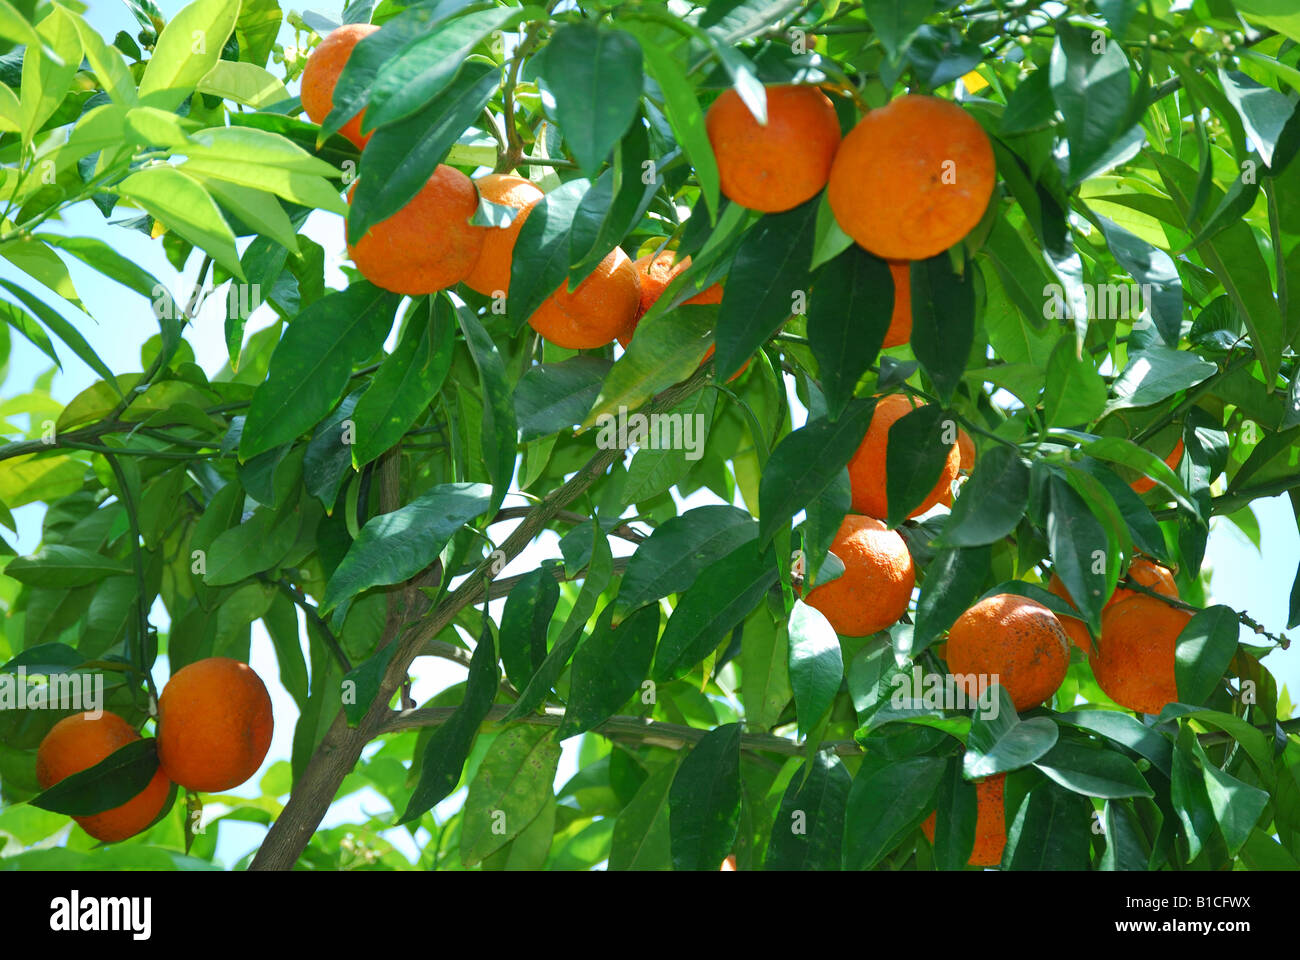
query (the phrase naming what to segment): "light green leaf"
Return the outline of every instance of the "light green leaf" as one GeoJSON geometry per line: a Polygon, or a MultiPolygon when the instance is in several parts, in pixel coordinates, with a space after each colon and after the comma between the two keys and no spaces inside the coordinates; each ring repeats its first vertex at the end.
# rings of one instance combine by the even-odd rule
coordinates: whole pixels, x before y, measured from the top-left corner
{"type": "Polygon", "coordinates": [[[211,71],[220,58],[221,51],[234,29],[240,6],[227,0],[194,0],[169,21],[159,36],[152,55],[146,65],[139,89],[140,100],[146,104],[164,109],[174,109],[195,89],[199,81],[211,71]]]}
{"type": "Polygon", "coordinates": [[[120,194],[134,201],[167,227],[213,256],[218,264],[242,281],[246,279],[235,245],[234,235],[216,203],[197,180],[171,166],[160,164],[144,168],[126,178],[117,188],[120,194]]]}
{"type": "Polygon", "coordinates": [[[22,128],[24,142],[28,142],[63,101],[82,58],[81,43],[73,16],[57,4],[36,27],[36,32],[61,63],[54,62],[45,48],[27,47],[35,53],[23,58],[21,93],[23,120],[22,128]]]}
{"type": "Polygon", "coordinates": [[[208,73],[197,83],[197,90],[202,93],[213,95],[258,109],[290,98],[290,94],[281,81],[262,67],[252,63],[219,60],[208,73]]]}

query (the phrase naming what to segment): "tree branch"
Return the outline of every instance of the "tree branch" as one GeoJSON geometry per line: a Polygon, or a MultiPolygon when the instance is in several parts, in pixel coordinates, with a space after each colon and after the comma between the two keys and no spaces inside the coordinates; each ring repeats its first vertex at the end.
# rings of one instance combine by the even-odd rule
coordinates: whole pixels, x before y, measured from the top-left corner
{"type": "MultiPolygon", "coordinates": [[[[489,559],[462,581],[459,587],[399,641],[400,645],[389,664],[373,702],[357,728],[350,728],[341,710],[296,784],[284,809],[271,828],[249,868],[253,870],[291,870],[328,809],[344,777],[353,769],[366,743],[378,735],[390,717],[389,702],[405,680],[411,661],[446,627],[465,606],[485,600],[495,560],[489,559]]],[[[523,550],[557,514],[577,498],[625,454],[625,447],[600,451],[566,483],[537,504],[499,548],[507,563],[523,550]]],[[[699,389],[712,377],[708,364],[685,381],[662,392],[649,405],[649,412],[665,412],[699,389]]]]}

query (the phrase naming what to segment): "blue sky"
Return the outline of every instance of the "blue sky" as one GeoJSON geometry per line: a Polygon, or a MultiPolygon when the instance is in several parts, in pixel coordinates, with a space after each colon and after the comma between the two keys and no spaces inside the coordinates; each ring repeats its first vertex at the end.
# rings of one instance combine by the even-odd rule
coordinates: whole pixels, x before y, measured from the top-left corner
{"type": "MultiPolygon", "coordinates": [[[[1284,630],[1292,579],[1300,553],[1300,536],[1286,497],[1255,503],[1263,545],[1259,551],[1232,524],[1217,519],[1213,525],[1206,564],[1213,571],[1212,600],[1245,610],[1275,633],[1284,630]]],[[[74,282],[94,319],[93,324],[64,304],[63,312],[81,328],[88,341],[115,373],[140,370],[140,346],[158,330],[148,302],[74,261],[68,263],[74,282]]],[[[60,224],[50,223],[48,228],[70,234],[100,237],[147,269],[181,297],[191,289],[198,257],[185,277],[178,274],[165,259],[160,244],[135,231],[108,226],[93,205],[83,203],[60,224]]],[[[262,770],[247,785],[231,793],[258,796],[257,782],[271,764],[288,760],[297,710],[279,683],[276,662],[269,640],[259,624],[255,625],[251,661],[272,693],[276,724],[272,747],[262,770]]],[[[185,333],[199,364],[211,375],[226,361],[222,315],[205,310],[185,333]]],[[[48,359],[15,335],[8,378],[0,387],[0,401],[25,393],[49,366],[48,359]]],[[[340,217],[317,212],[310,217],[304,230],[326,250],[327,282],[337,287],[345,282],[337,267],[345,251],[340,217]]],[[[428,658],[418,661],[414,670],[416,699],[420,701],[464,677],[462,667],[428,658]]],[[[228,866],[257,846],[265,830],[255,825],[231,822],[222,826],[218,855],[228,866]]],[[[53,379],[53,396],[64,404],[98,378],[67,349],[60,349],[64,369],[53,379]]],[[[387,802],[372,791],[359,792],[333,805],[325,825],[356,821],[387,810],[387,802]]],[[[108,38],[123,29],[134,35],[138,28],[124,4],[96,1],[87,17],[108,38]]],[[[34,505],[14,510],[19,529],[17,548],[25,554],[37,548],[42,507],[34,505]]],[[[1300,649],[1273,654],[1264,662],[1292,692],[1300,688],[1300,649]]],[[[556,538],[548,533],[503,572],[503,576],[527,571],[543,557],[559,555],[556,538]]],[[[576,769],[577,738],[567,741],[557,784],[567,779],[576,769]]],[[[247,325],[247,337],[271,320],[269,308],[260,308],[247,325]]],[[[416,854],[404,831],[394,830],[387,835],[409,855],[416,854]]],[[[0,276],[28,284],[27,277],[0,259],[0,276]]],[[[311,9],[337,20],[341,4],[333,1],[311,9]]],[[[159,629],[167,629],[166,613],[158,603],[151,619],[159,629]]],[[[178,0],[163,0],[158,4],[169,17],[184,5],[178,0]]],[[[164,659],[156,668],[156,681],[161,688],[169,673],[164,659]]],[[[615,555],[628,553],[632,545],[614,540],[615,555]]],[[[461,793],[445,800],[442,810],[459,806],[461,793]]],[[[500,524],[490,532],[499,541],[509,530],[500,524]]],[[[694,497],[683,506],[695,506],[709,499],[694,497]]],[[[281,39],[287,43],[291,33],[285,29],[281,39]]],[[[497,615],[502,601],[496,601],[492,612],[497,615]]]]}

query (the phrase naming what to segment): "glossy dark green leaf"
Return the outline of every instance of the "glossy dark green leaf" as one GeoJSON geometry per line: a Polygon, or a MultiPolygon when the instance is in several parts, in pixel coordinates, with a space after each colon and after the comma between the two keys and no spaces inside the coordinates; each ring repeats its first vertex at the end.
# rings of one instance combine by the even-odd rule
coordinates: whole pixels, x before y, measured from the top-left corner
{"type": "Polygon", "coordinates": [[[416,114],[427,104],[445,95],[458,71],[469,64],[465,60],[475,47],[492,33],[520,14],[520,9],[495,7],[467,13],[419,35],[380,67],[370,88],[369,102],[362,121],[362,132],[366,133],[416,114]]]}
{"type": "Polygon", "coordinates": [[[940,757],[921,756],[887,763],[882,766],[863,765],[854,779],[847,801],[843,847],[843,870],[868,870],[874,867],[909,833],[920,825],[934,805],[934,797],[948,763],[940,757]]]}
{"type": "Polygon", "coordinates": [[[950,517],[943,529],[941,541],[955,547],[972,547],[995,543],[1014,531],[1023,516],[1028,503],[1030,472],[1016,450],[999,444],[992,447],[978,460],[971,477],[955,500],[950,517]]]}
{"type": "Polygon", "coordinates": [[[385,23],[383,29],[360,39],[351,52],[332,92],[332,109],[321,125],[321,139],[336,134],[367,105],[379,70],[413,40],[436,25],[437,21],[467,3],[441,3],[435,13],[424,4],[408,9],[385,23]]]}
{"type": "Polygon", "coordinates": [[[462,305],[457,305],[456,315],[478,372],[484,399],[481,441],[484,461],[493,484],[493,496],[490,510],[494,512],[500,505],[510,487],[515,468],[518,436],[511,386],[508,382],[503,358],[496,345],[472,311],[462,305]]]}
{"type": "Polygon", "coordinates": [[[403,824],[417,819],[446,797],[456,788],[480,725],[486,717],[497,695],[499,681],[495,649],[490,630],[484,630],[472,655],[464,700],[457,708],[449,720],[437,728],[424,749],[418,782],[398,823],[403,824]]]}
{"type": "Polygon", "coordinates": [[[1194,615],[1179,635],[1176,648],[1175,675],[1180,702],[1195,705],[1204,704],[1216,690],[1237,651],[1240,628],[1239,618],[1232,608],[1222,605],[1215,605],[1199,611],[1194,615]]]}
{"type": "Polygon", "coordinates": [[[440,390],[450,368],[454,344],[454,331],[450,308],[442,298],[432,298],[428,317],[418,316],[412,319],[396,349],[383,362],[355,407],[356,442],[352,447],[353,465],[358,469],[379,456],[399,442],[440,390]]]}
{"type": "Polygon", "coordinates": [[[409,118],[375,131],[361,156],[357,182],[347,220],[347,234],[350,242],[355,243],[372,227],[397,213],[424,187],[453,144],[480,115],[499,85],[500,76],[498,68],[476,61],[464,63],[452,83],[442,93],[409,118]]]}
{"type": "Polygon", "coordinates": [[[156,740],[148,738],[127,743],[94,765],[64,778],[29,801],[32,806],[71,816],[89,816],[116,808],[137,795],[150,783],[158,768],[156,740]]]}
{"type": "Polygon", "coordinates": [[[1106,384],[1089,357],[1081,359],[1076,353],[1076,342],[1073,335],[1060,338],[1047,363],[1044,413],[1048,426],[1072,426],[1089,424],[1098,418],[1105,408],[1108,391],[1106,384]]]}
{"type": "Polygon", "coordinates": [[[795,700],[799,731],[803,735],[814,729],[829,708],[842,683],[844,671],[843,656],[838,636],[826,617],[819,611],[800,600],[796,600],[788,622],[789,650],[789,674],[795,700]]]}
{"type": "Polygon", "coordinates": [[[1157,329],[1166,345],[1176,347],[1180,341],[1183,310],[1183,293],[1182,282],[1174,262],[1169,254],[1153,246],[1104,216],[1098,216],[1108,247],[1122,268],[1127,271],[1135,282],[1143,286],[1143,301],[1149,308],[1157,329]]]}
{"type": "MultiPolygon", "coordinates": [[[[616,142],[614,160],[608,169],[600,175],[581,201],[569,238],[571,268],[569,272],[570,283],[580,283],[612,251],[641,220],[658,189],[664,185],[662,175],[645,183],[650,146],[646,129],[640,122],[631,126],[626,135],[616,142]]],[[[659,167],[666,165],[670,158],[659,158],[659,167]]]]}
{"type": "Polygon", "coordinates": [[[1187,488],[1176,472],[1162,459],[1150,451],[1123,437],[1103,437],[1081,445],[1082,449],[1090,456],[1098,459],[1121,464],[1148,476],[1171,494],[1183,508],[1194,513],[1200,513],[1200,507],[1192,500],[1187,488]]]}
{"type": "Polygon", "coordinates": [[[397,649],[397,645],[390,643],[344,675],[343,700],[344,711],[350,727],[356,728],[371,706],[378,692],[388,665],[397,649]]]}
{"type": "Polygon", "coordinates": [[[1208,760],[1202,751],[1200,755],[1206,795],[1228,848],[1229,855],[1235,857],[1258,824],[1261,815],[1270,802],[1270,794],[1264,790],[1238,779],[1208,760]]]}
{"type": "Polygon", "coordinates": [[[894,306],[894,284],[888,265],[854,244],[823,267],[817,274],[809,300],[807,317],[809,346],[816,358],[829,419],[837,419],[853,399],[855,387],[878,356],[889,328],[894,306]]]}
{"type": "Polygon", "coordinates": [[[1170,561],[1163,533],[1151,512],[1139,496],[1111,469],[1093,458],[1084,457],[1076,466],[1096,479],[1112,498],[1125,522],[1136,546],[1146,554],[1168,565],[1170,561]]]}
{"type": "Polygon", "coordinates": [[[613,573],[613,560],[608,539],[598,523],[593,522],[591,526],[593,541],[591,557],[588,563],[582,588],[556,641],[522,691],[519,699],[507,714],[505,720],[511,721],[530,713],[543,703],[576,650],[586,623],[594,612],[599,598],[611,580],[613,573]]]}
{"type": "Polygon", "coordinates": [[[810,266],[818,202],[815,198],[789,211],[765,216],[746,232],[733,261],[717,320],[717,352],[714,358],[719,381],[724,381],[736,374],[750,357],[792,314],[797,294],[807,295],[811,285],[810,266]]]}
{"type": "Polygon", "coordinates": [[[918,29],[934,10],[934,0],[864,0],[862,6],[863,12],[871,24],[890,58],[896,60],[918,29]]]}
{"type": "Polygon", "coordinates": [[[580,178],[568,182],[551,191],[533,205],[519,232],[512,258],[508,308],[509,314],[517,328],[521,328],[543,302],[567,280],[569,268],[569,234],[583,199],[590,186],[587,181],[580,178]]]}
{"type": "Polygon", "coordinates": [[[1214,835],[1216,828],[1216,818],[1206,787],[1205,778],[1196,757],[1196,736],[1189,726],[1180,725],[1178,740],[1173,753],[1171,784],[1171,797],[1174,810],[1182,827],[1188,846],[1188,860],[1194,860],[1214,835]]]}
{"type": "Polygon", "coordinates": [[[1050,73],[1051,86],[1056,103],[1065,118],[1065,128],[1070,147],[1069,168],[1071,180],[1078,183],[1112,147],[1128,124],[1132,94],[1130,66],[1122,45],[1118,43],[1095,44],[1090,31],[1062,23],[1059,27],[1051,58],[1050,73]]]}
{"type": "Polygon", "coordinates": [[[487,512],[491,503],[491,489],[482,483],[453,483],[436,486],[415,500],[389,513],[376,516],[367,521],[328,582],[321,603],[322,613],[327,613],[345,601],[372,587],[403,582],[433,563],[451,538],[462,526],[487,512]]]}
{"type": "Polygon", "coordinates": [[[722,640],[759,602],[778,576],[776,564],[770,552],[760,552],[755,543],[749,542],[741,545],[702,571],[691,586],[681,595],[661,637],[651,676],[659,684],[681,677],[712,651],[722,640]]]}
{"type": "Polygon", "coordinates": [[[609,870],[671,870],[673,866],[669,820],[669,793],[677,772],[677,761],[656,769],[644,782],[635,795],[619,813],[613,830],[609,860],[609,870]]]}
{"type": "Polygon", "coordinates": [[[557,739],[562,740],[595,727],[610,717],[640,689],[649,672],[659,631],[660,613],[658,604],[649,604],[640,608],[616,627],[610,625],[614,607],[606,607],[589,636],[577,649],[570,668],[569,699],[557,739]]]}
{"type": "Polygon", "coordinates": [[[1058,740],[1059,729],[1050,718],[1042,717],[1020,720],[1005,689],[998,686],[998,708],[995,716],[993,711],[977,711],[972,722],[963,761],[963,773],[969,779],[976,780],[1024,767],[1034,762],[1051,750],[1058,740]]]}
{"type": "Polygon", "coordinates": [[[636,115],[643,84],[641,49],[636,40],[624,32],[585,21],[567,23],[556,29],[547,47],[541,70],[541,82],[553,101],[547,107],[584,174],[592,174],[605,159],[616,141],[623,136],[636,115]]]}
{"type": "Polygon", "coordinates": [[[689,588],[700,573],[757,535],[757,526],[748,512],[730,505],[709,505],[689,510],[664,522],[635,551],[622,578],[616,604],[616,618],[620,620],[638,607],[689,588]]]}
{"type": "Polygon", "coordinates": [[[809,759],[788,785],[773,824],[764,866],[766,870],[836,871],[841,870],[845,815],[852,779],[842,760],[832,753],[819,751],[809,759]]]}
{"type": "Polygon", "coordinates": [[[501,617],[500,636],[501,660],[507,676],[516,689],[524,689],[545,658],[547,651],[547,631],[559,599],[560,589],[553,569],[554,561],[550,561],[523,576],[514,586],[507,597],[501,617]]]}
{"type": "Polygon", "coordinates": [[[833,422],[825,418],[812,419],[802,427],[790,433],[777,444],[763,469],[759,487],[759,542],[765,545],[781,530],[787,528],[791,518],[819,497],[841,473],[861,444],[875,409],[875,400],[861,400],[852,402],[840,418],[833,422]]]}
{"type": "Polygon", "coordinates": [[[1098,734],[1134,752],[1150,761],[1159,770],[1168,777],[1171,771],[1172,745],[1170,741],[1128,713],[1110,710],[1077,710],[1057,715],[1058,722],[1098,734]]]}
{"type": "Polygon", "coordinates": [[[740,723],[729,723],[717,727],[705,735],[682,761],[676,772],[669,793],[669,819],[673,870],[716,870],[730,850],[738,832],[741,809],[740,757],[741,729],[740,723]]]}
{"type": "Polygon", "coordinates": [[[886,489],[890,528],[896,527],[927,499],[940,479],[953,445],[944,442],[945,424],[952,417],[935,403],[916,407],[893,424],[889,429],[886,456],[886,489]]]}
{"type": "Polygon", "coordinates": [[[803,536],[805,588],[829,581],[843,573],[843,563],[828,552],[846,516],[851,510],[851,486],[847,469],[842,469],[819,495],[809,502],[805,511],[805,522],[798,527],[803,536]]]}
{"type": "Polygon", "coordinates": [[[553,728],[522,724],[505,729],[494,740],[470,784],[464,808],[460,839],[461,859],[467,865],[475,865],[518,836],[542,811],[551,799],[561,748],[553,728]]]}
{"type": "Polygon", "coordinates": [[[1052,475],[1049,480],[1050,506],[1046,529],[1054,570],[1065,585],[1079,611],[1095,632],[1099,631],[1101,610],[1113,590],[1115,579],[1107,576],[1112,567],[1117,571],[1119,558],[1111,555],[1110,544],[1103,526],[1077,491],[1063,477],[1052,475]],[[1097,573],[1099,557],[1103,564],[1102,572],[1097,573]]]}
{"type": "Polygon", "coordinates": [[[988,545],[968,548],[948,548],[940,551],[927,566],[921,584],[912,637],[911,655],[914,657],[927,648],[954,624],[957,618],[976,601],[991,571],[992,552],[988,545]]]}
{"type": "Polygon", "coordinates": [[[352,415],[363,391],[358,390],[345,397],[331,414],[317,425],[307,446],[303,462],[303,476],[305,488],[309,494],[317,498],[328,511],[332,512],[342,483],[352,468],[351,446],[355,441],[355,424],[351,422],[352,415]]]}
{"type": "Polygon", "coordinates": [[[1133,761],[1114,751],[1087,747],[1074,742],[1059,741],[1033,764],[1051,779],[1067,789],[1088,796],[1112,799],[1141,796],[1151,797],[1155,794],[1133,761]]]}
{"type": "Polygon", "coordinates": [[[287,329],[271,356],[267,379],[255,391],[241,435],[239,453],[243,462],[293,439],[315,425],[334,407],[346,388],[353,365],[374,354],[388,335],[399,296],[362,281],[322,298],[303,311],[287,329]]]}
{"type": "Polygon", "coordinates": [[[1007,839],[1002,861],[1004,868],[1014,870],[1085,870],[1089,865],[1093,807],[1087,799],[1063,788],[1049,780],[1044,780],[1025,795],[1015,813],[1007,818],[1007,839]]]}
{"type": "Polygon", "coordinates": [[[1105,871],[1147,871],[1151,855],[1151,845],[1133,808],[1131,801],[1111,799],[1106,802],[1103,809],[1103,822],[1105,837],[1105,849],[1100,860],[1099,869],[1105,871]]]}
{"type": "Polygon", "coordinates": [[[1289,97],[1273,88],[1261,84],[1241,71],[1227,71],[1220,68],[1219,77],[1224,93],[1239,115],[1252,143],[1259,152],[1267,166],[1273,166],[1273,156],[1284,129],[1295,112],[1295,105],[1289,97]]]}
{"type": "Polygon", "coordinates": [[[964,870],[973,852],[978,814],[978,800],[976,786],[963,776],[959,758],[951,758],[936,794],[935,824],[933,845],[936,867],[941,870],[964,870]]]}
{"type": "Polygon", "coordinates": [[[950,256],[946,252],[930,259],[912,262],[910,272],[912,303],[912,349],[941,399],[950,400],[962,378],[974,343],[976,306],[973,265],[967,262],[964,275],[960,276],[954,271],[950,256]]]}

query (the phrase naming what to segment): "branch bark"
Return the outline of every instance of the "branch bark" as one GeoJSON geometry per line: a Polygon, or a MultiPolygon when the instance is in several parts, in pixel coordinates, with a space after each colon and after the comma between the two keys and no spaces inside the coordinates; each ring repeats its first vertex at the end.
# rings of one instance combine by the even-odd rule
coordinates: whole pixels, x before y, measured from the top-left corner
{"type": "MultiPolygon", "coordinates": [[[[249,870],[291,870],[322,819],[346,774],[353,769],[365,745],[382,732],[392,713],[389,704],[403,683],[411,663],[465,606],[483,601],[488,595],[492,565],[491,559],[471,574],[425,618],[408,631],[397,626],[398,648],[388,666],[375,699],[356,728],[349,727],[341,710],[295,786],[287,804],[269,831],[249,870]]],[[[508,562],[516,556],[566,507],[590,487],[626,451],[622,446],[600,451],[566,483],[538,503],[499,547],[508,562]]],[[[712,365],[706,365],[685,381],[662,392],[648,405],[647,412],[658,413],[667,411],[704,386],[712,376],[712,365]]],[[[391,635],[381,640],[381,644],[392,641],[391,635]]]]}

